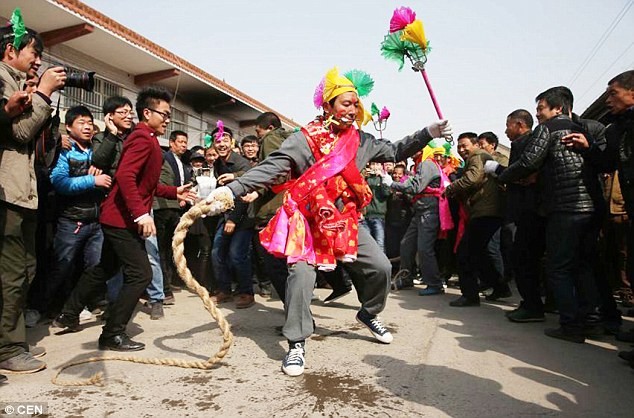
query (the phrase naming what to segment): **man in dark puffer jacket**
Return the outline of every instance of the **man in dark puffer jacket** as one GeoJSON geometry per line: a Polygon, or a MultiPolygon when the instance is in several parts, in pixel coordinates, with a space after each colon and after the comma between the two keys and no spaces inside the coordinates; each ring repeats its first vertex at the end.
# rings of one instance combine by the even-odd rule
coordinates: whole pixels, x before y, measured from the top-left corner
{"type": "Polygon", "coordinates": [[[540,122],[526,146],[521,158],[501,173],[499,178],[501,182],[509,183],[526,177],[533,172],[540,171],[543,209],[547,216],[546,237],[546,272],[560,312],[560,329],[545,329],[545,334],[552,337],[580,343],[585,342],[584,329],[587,311],[586,303],[580,303],[577,296],[580,292],[588,297],[588,289],[593,289],[593,261],[596,256],[596,238],[600,225],[602,201],[601,189],[594,167],[584,160],[584,154],[571,146],[570,134],[589,136],[581,125],[574,123],[570,117],[572,105],[572,96],[568,88],[554,87],[537,96],[537,117],[540,122]]]}

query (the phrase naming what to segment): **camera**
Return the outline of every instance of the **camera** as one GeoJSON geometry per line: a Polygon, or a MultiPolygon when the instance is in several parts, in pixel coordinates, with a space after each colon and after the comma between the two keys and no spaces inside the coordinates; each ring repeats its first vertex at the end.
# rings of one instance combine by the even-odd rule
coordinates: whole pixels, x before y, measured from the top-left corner
{"type": "Polygon", "coordinates": [[[66,82],[64,87],[80,88],[88,92],[93,92],[95,82],[94,77],[95,73],[94,71],[86,72],[74,72],[67,68],[65,70],[67,74],[66,82]]]}

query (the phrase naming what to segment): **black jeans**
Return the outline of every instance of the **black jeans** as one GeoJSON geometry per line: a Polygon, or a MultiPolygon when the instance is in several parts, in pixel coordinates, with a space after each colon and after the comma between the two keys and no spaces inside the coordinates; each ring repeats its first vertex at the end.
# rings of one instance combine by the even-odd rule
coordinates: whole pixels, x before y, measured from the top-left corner
{"type": "Polygon", "coordinates": [[[542,259],[545,249],[545,241],[546,219],[534,212],[525,212],[520,215],[516,221],[516,227],[515,240],[513,247],[512,255],[515,278],[518,290],[522,298],[522,306],[526,309],[536,313],[543,313],[543,303],[541,297],[541,271],[542,259]]]}
{"type": "Polygon", "coordinates": [[[106,338],[118,335],[124,332],[137,304],[139,298],[152,280],[152,272],[145,246],[145,242],[136,231],[105,226],[103,226],[104,242],[102,250],[100,263],[95,267],[85,271],[61,312],[76,318],[85,305],[101,292],[104,292],[106,282],[121,269],[123,273],[123,285],[117,299],[110,307],[110,312],[106,324],[103,328],[102,336],[106,338]]]}
{"type": "Polygon", "coordinates": [[[470,220],[458,249],[459,271],[459,280],[462,295],[468,299],[473,300],[479,299],[478,275],[484,281],[493,285],[495,291],[498,286],[503,284],[503,278],[502,271],[496,267],[487,251],[488,244],[492,237],[502,224],[502,218],[498,217],[479,217],[470,220]]]}
{"type": "Polygon", "coordinates": [[[584,326],[591,299],[596,297],[594,285],[594,274],[595,260],[597,256],[597,230],[594,213],[553,212],[547,216],[546,233],[546,272],[560,315],[560,325],[571,330],[578,330],[584,326]]]}
{"type": "Polygon", "coordinates": [[[259,231],[256,229],[253,242],[255,251],[258,256],[262,258],[263,262],[262,265],[266,279],[269,279],[276,291],[283,304],[286,298],[286,286],[288,275],[288,271],[287,260],[284,258],[278,258],[269,253],[260,243],[259,235],[259,231]]]}

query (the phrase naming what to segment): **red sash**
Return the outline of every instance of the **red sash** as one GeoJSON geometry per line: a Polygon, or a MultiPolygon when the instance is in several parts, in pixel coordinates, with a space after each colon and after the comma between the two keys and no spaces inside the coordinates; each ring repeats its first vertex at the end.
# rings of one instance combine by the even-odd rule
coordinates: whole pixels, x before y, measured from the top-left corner
{"type": "Polygon", "coordinates": [[[302,260],[315,265],[324,270],[335,269],[337,260],[354,261],[357,255],[359,210],[369,204],[372,198],[371,191],[355,164],[355,159],[360,140],[358,131],[354,128],[350,128],[340,134],[338,138],[333,135],[325,128],[320,120],[316,120],[302,129],[316,162],[297,179],[284,185],[286,189],[283,205],[260,235],[262,246],[277,257],[286,257],[289,264],[302,260]],[[345,206],[339,211],[334,202],[340,198],[345,206]]]}

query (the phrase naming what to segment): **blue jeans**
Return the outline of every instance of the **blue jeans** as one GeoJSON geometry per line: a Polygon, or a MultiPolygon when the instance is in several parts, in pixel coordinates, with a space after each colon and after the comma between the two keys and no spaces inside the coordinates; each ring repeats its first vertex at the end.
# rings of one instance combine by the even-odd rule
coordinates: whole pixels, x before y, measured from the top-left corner
{"type": "Polygon", "coordinates": [[[212,253],[213,266],[219,290],[226,294],[231,294],[231,285],[233,274],[235,274],[238,284],[238,294],[253,294],[251,251],[251,242],[253,233],[253,229],[238,230],[231,235],[224,235],[225,220],[221,220],[218,224],[217,230],[214,239],[212,253]]]}
{"type": "Polygon", "coordinates": [[[375,240],[383,252],[385,252],[385,220],[382,218],[365,218],[360,224],[365,228],[375,240]]]}
{"type": "Polygon", "coordinates": [[[86,270],[99,264],[104,237],[100,224],[96,221],[87,223],[83,223],[60,217],[57,224],[57,229],[54,240],[55,261],[52,274],[47,287],[47,292],[50,304],[54,305],[58,302],[64,302],[61,298],[66,299],[72,290],[73,284],[71,279],[79,256],[83,258],[83,268],[86,270]]]}
{"type": "Polygon", "coordinates": [[[145,240],[145,246],[152,270],[152,280],[147,288],[147,292],[149,297],[148,303],[162,302],[165,297],[163,289],[163,276],[160,262],[158,244],[157,236],[151,236],[145,240]]]}

